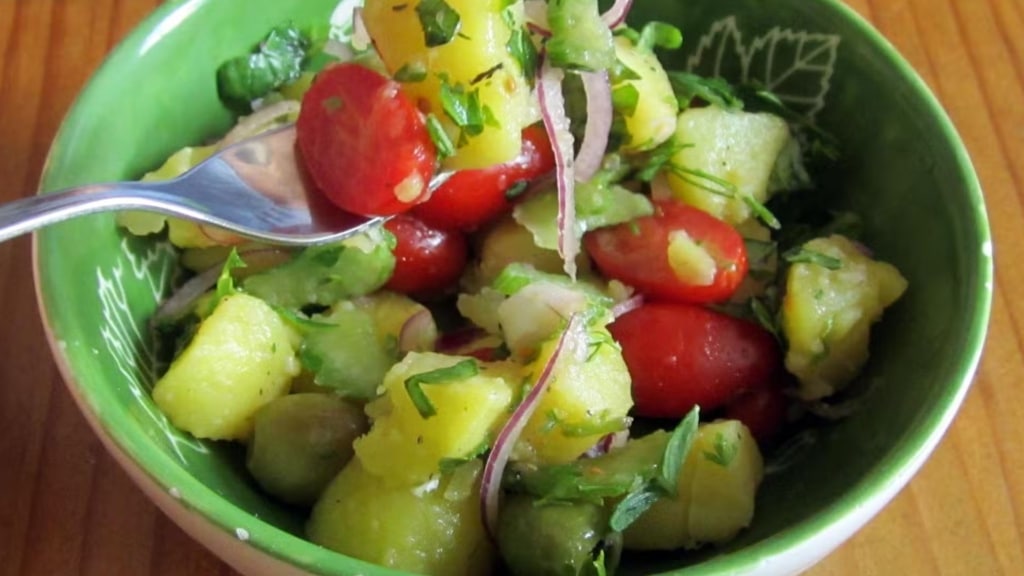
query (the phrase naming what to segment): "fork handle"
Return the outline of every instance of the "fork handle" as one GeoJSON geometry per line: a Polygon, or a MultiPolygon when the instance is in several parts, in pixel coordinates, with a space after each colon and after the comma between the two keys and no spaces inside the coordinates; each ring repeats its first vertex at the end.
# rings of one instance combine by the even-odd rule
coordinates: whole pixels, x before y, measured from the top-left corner
{"type": "Polygon", "coordinates": [[[194,220],[202,218],[202,213],[182,204],[182,199],[173,197],[142,183],[133,183],[133,187],[127,188],[122,185],[99,184],[82,186],[53,193],[30,197],[0,204],[0,243],[46,226],[84,215],[120,210],[136,210],[152,212],[194,220]]]}

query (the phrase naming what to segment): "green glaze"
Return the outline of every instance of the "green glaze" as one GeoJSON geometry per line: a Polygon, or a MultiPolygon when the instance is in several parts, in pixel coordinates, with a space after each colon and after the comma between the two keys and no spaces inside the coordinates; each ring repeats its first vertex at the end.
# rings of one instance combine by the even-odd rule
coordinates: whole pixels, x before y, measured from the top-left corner
{"type": "MultiPolygon", "coordinates": [[[[894,263],[910,281],[910,289],[875,332],[872,359],[860,384],[867,390],[862,409],[846,421],[811,431],[816,441],[790,454],[788,465],[765,479],[754,526],[726,548],[695,553],[645,556],[627,561],[624,573],[637,574],[688,567],[686,574],[723,574],[747,571],[830,529],[881,494],[901,487],[947,427],[968,388],[981,351],[990,308],[992,279],[991,241],[979,185],[952,125],[924,85],[884,39],[837,0],[636,0],[631,22],[655,18],[683,26],[685,47],[667,60],[682,68],[691,61],[698,71],[778,82],[778,88],[841,140],[844,154],[838,170],[822,182],[837,206],[850,207],[865,217],[867,243],[884,259],[894,263]]],[[[332,575],[392,573],[321,549],[301,539],[302,515],[266,499],[245,475],[242,450],[198,441],[172,430],[147,396],[159,355],[144,323],[176,276],[171,253],[165,245],[125,238],[108,215],[85,218],[51,228],[38,235],[38,273],[45,317],[84,400],[112,440],[165,489],[230,533],[244,527],[251,545],[311,571],[332,575]]],[[[246,50],[274,25],[291,20],[302,25],[326,21],[336,0],[181,0],[167,2],[113,53],[70,111],[51,152],[42,184],[45,191],[77,184],[139,177],[179,147],[203,141],[227,129],[233,119],[217,100],[214,71],[219,62],[246,50]]]]}

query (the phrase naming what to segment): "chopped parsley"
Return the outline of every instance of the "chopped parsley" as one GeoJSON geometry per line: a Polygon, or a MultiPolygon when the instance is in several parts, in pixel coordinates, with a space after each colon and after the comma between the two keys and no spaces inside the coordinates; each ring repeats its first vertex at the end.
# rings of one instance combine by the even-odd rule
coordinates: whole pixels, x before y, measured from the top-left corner
{"type": "Polygon", "coordinates": [[[443,160],[455,154],[455,146],[441,124],[440,120],[432,113],[426,116],[425,124],[429,135],[436,148],[439,158],[443,160]]]}
{"type": "Polygon", "coordinates": [[[312,41],[295,26],[279,26],[272,29],[252,53],[231,59],[221,64],[217,71],[217,84],[220,97],[234,109],[246,112],[250,110],[252,102],[285,85],[298,79],[303,70],[303,65],[312,46],[312,41]]]}
{"type": "Polygon", "coordinates": [[[783,254],[783,258],[791,264],[804,263],[821,266],[829,270],[839,270],[842,266],[842,260],[838,258],[816,251],[808,249],[804,247],[798,247],[783,254]]]}
{"type": "Polygon", "coordinates": [[[402,83],[414,83],[421,82],[427,78],[427,71],[425,66],[420,63],[408,62],[396,71],[394,75],[395,80],[402,83]]]}
{"type": "Polygon", "coordinates": [[[461,25],[461,17],[454,9],[443,0],[421,0],[416,9],[424,35],[426,47],[442,46],[452,41],[459,32],[461,25]]]}
{"type": "Polygon", "coordinates": [[[468,137],[476,136],[483,132],[486,126],[500,126],[496,117],[489,107],[482,105],[480,100],[479,89],[468,90],[461,84],[452,85],[447,79],[441,77],[440,97],[442,108],[446,115],[460,130],[458,146],[460,147],[464,145],[468,137]]]}
{"type": "Polygon", "coordinates": [[[724,467],[729,467],[740,450],[737,442],[733,440],[727,439],[723,433],[719,432],[716,436],[712,451],[704,451],[703,455],[707,460],[724,467]]]}
{"type": "Polygon", "coordinates": [[[625,117],[630,117],[634,115],[639,102],[640,95],[638,90],[632,83],[627,83],[615,87],[612,92],[612,101],[614,109],[625,117]]]}
{"type": "Polygon", "coordinates": [[[638,48],[652,52],[654,48],[661,48],[669,50],[675,50],[681,47],[683,40],[683,35],[679,28],[668,23],[656,21],[652,21],[645,25],[643,29],[640,33],[639,39],[635,42],[638,48]]]}

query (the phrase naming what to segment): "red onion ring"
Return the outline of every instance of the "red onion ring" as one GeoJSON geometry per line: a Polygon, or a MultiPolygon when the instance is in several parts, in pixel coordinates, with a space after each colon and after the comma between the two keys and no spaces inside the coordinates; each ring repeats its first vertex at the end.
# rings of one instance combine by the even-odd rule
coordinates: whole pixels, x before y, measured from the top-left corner
{"type": "Polygon", "coordinates": [[[632,0],[616,0],[613,6],[607,11],[601,15],[602,20],[611,30],[624,23],[632,4],[632,0]]]}
{"type": "Polygon", "coordinates": [[[599,72],[584,72],[580,74],[586,95],[587,115],[586,125],[579,152],[575,160],[576,179],[581,182],[589,181],[600,169],[608,143],[613,117],[612,91],[607,71],[599,72]]]}
{"type": "Polygon", "coordinates": [[[555,369],[562,355],[573,343],[574,339],[580,338],[580,334],[585,327],[581,315],[575,313],[569,320],[567,327],[559,339],[551,356],[547,361],[537,382],[511,416],[499,434],[485,464],[481,483],[480,500],[485,528],[492,538],[496,538],[501,484],[502,477],[512,451],[516,443],[554,378],[555,369]]]}
{"type": "Polygon", "coordinates": [[[617,303],[611,308],[611,312],[614,318],[618,318],[638,308],[643,305],[644,299],[642,295],[637,295],[617,303]]]}
{"type": "Polygon", "coordinates": [[[151,321],[155,326],[169,321],[173,322],[178,320],[186,314],[200,297],[215,286],[220,275],[222,266],[213,266],[190,279],[175,291],[173,295],[162,303],[154,314],[151,321]]]}
{"type": "Polygon", "coordinates": [[[431,312],[425,308],[418,311],[405,320],[401,328],[398,339],[398,348],[401,353],[416,351],[426,351],[433,350],[437,339],[437,327],[431,312]]]}
{"type": "Polygon", "coordinates": [[[541,54],[542,63],[538,71],[537,90],[539,104],[545,128],[551,141],[556,167],[556,178],[558,193],[558,251],[563,260],[565,272],[575,280],[576,272],[575,259],[580,249],[580,240],[576,231],[575,196],[575,183],[573,149],[573,137],[569,128],[569,120],[566,115],[564,98],[562,92],[563,70],[551,66],[550,61],[541,54]]]}

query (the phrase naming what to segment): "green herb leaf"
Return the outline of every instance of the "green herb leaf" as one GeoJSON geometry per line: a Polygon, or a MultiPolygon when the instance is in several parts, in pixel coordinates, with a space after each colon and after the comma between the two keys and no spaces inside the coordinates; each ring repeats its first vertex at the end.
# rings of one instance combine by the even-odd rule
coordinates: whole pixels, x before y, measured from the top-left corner
{"type": "Polygon", "coordinates": [[[682,110],[689,108],[694,99],[698,98],[708,103],[725,109],[738,110],[744,108],[744,102],[737,94],[733,86],[723,79],[719,78],[706,78],[692,73],[678,71],[668,73],[669,79],[682,110]]]}
{"type": "Polygon", "coordinates": [[[614,109],[622,115],[626,117],[631,117],[635,113],[639,100],[639,91],[633,84],[627,83],[615,87],[612,92],[612,100],[614,109]]]}
{"type": "Polygon", "coordinates": [[[781,340],[778,326],[773,315],[766,304],[760,298],[754,297],[749,302],[751,312],[756,320],[760,325],[774,336],[777,341],[781,340]]]}
{"type": "Polygon", "coordinates": [[[535,79],[539,57],[538,52],[526,29],[522,25],[512,29],[512,33],[506,45],[506,50],[513,60],[518,64],[523,75],[531,86],[535,79]]]}
{"type": "Polygon", "coordinates": [[[727,439],[723,433],[718,433],[716,436],[713,451],[705,451],[703,455],[708,460],[723,467],[728,467],[735,458],[739,451],[739,447],[737,442],[727,439]]]}
{"type": "Polygon", "coordinates": [[[440,384],[463,380],[479,374],[479,367],[476,361],[472,359],[467,359],[450,366],[414,375],[405,380],[405,387],[415,407],[423,418],[428,418],[436,415],[436,409],[423,390],[422,385],[427,384],[440,384]]]}
{"type": "Polygon", "coordinates": [[[660,482],[662,488],[668,495],[676,496],[679,479],[684,464],[697,435],[699,423],[699,407],[695,406],[680,423],[679,423],[669,438],[662,460],[660,482]]]}
{"type": "Polygon", "coordinates": [[[642,182],[651,182],[660,171],[667,166],[673,157],[680,151],[684,149],[694,147],[694,144],[677,142],[674,137],[670,139],[649,152],[638,169],[635,177],[642,182]]]}
{"type": "Polygon", "coordinates": [[[767,226],[775,231],[781,229],[781,223],[771,211],[762,203],[749,194],[746,194],[742,197],[745,204],[750,208],[752,213],[767,226]]]}
{"type": "Polygon", "coordinates": [[[458,33],[461,25],[460,15],[449,5],[443,0],[421,0],[416,9],[424,35],[426,47],[433,47],[440,46],[451,42],[458,33]]]}
{"type": "Polygon", "coordinates": [[[218,302],[224,298],[238,293],[232,274],[232,270],[240,268],[244,268],[247,266],[238,253],[233,247],[224,264],[216,285],[216,301],[218,302]]]}
{"type": "Polygon", "coordinates": [[[444,112],[461,131],[460,141],[466,136],[475,136],[482,133],[488,121],[484,107],[480,104],[479,90],[466,91],[462,85],[453,86],[447,80],[442,79],[439,95],[444,112]]]}
{"type": "Polygon", "coordinates": [[[612,514],[608,526],[615,532],[623,532],[656,502],[663,495],[660,491],[649,485],[644,486],[630,493],[617,505],[612,514]]]}
{"type": "Polygon", "coordinates": [[[427,78],[427,71],[425,66],[419,63],[412,62],[408,62],[396,71],[394,75],[395,80],[402,83],[414,83],[421,82],[427,78]]]}
{"type": "Polygon", "coordinates": [[[252,54],[234,58],[223,63],[217,70],[217,80],[220,97],[233,108],[242,111],[251,110],[251,102],[260,98],[288,83],[295,81],[302,73],[304,61],[311,46],[310,40],[298,29],[292,26],[280,26],[273,29],[252,54]]]}
{"type": "Polygon", "coordinates": [[[640,37],[636,44],[639,48],[652,52],[655,47],[670,50],[675,50],[681,47],[683,42],[682,32],[677,27],[667,23],[657,21],[653,21],[646,24],[640,34],[640,37]]]}
{"type": "Polygon", "coordinates": [[[598,553],[593,562],[594,574],[596,576],[608,576],[605,557],[605,552],[602,548],[598,553]]]}
{"type": "Polygon", "coordinates": [[[440,160],[453,156],[456,150],[454,144],[435,115],[431,113],[426,116],[426,127],[429,135],[436,148],[440,160]]]}
{"type": "Polygon", "coordinates": [[[798,247],[783,254],[783,258],[788,262],[792,264],[801,263],[806,263],[823,267],[830,270],[839,270],[842,266],[842,260],[838,258],[802,247],[798,247]]]}
{"type": "Polygon", "coordinates": [[[530,182],[529,180],[523,179],[524,180],[519,180],[512,184],[505,192],[505,196],[506,200],[511,201],[519,197],[528,189],[530,182]]]}

